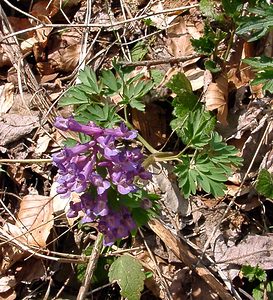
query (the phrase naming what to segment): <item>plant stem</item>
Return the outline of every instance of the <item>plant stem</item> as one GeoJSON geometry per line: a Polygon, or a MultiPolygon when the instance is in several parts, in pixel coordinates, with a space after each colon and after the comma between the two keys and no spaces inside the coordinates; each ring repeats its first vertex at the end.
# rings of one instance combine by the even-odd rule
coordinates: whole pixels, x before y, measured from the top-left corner
{"type": "Polygon", "coordinates": [[[227,61],[229,53],[230,53],[231,48],[233,44],[233,39],[235,34],[235,30],[234,28],[231,32],[231,34],[228,44],[227,48],[224,55],[224,61],[227,61]]]}

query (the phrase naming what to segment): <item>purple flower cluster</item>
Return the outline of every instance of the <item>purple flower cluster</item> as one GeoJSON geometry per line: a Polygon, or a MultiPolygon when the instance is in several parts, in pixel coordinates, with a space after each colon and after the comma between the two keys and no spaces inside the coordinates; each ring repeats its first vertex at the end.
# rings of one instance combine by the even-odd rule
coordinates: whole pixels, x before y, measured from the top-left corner
{"type": "Polygon", "coordinates": [[[104,234],[104,245],[111,245],[116,239],[128,236],[129,232],[136,226],[127,208],[121,206],[119,211],[112,211],[108,206],[108,189],[114,189],[120,194],[125,195],[137,191],[138,187],[135,184],[135,178],[138,177],[142,179],[151,179],[151,174],[142,167],[143,155],[139,148],[129,148],[120,143],[124,140],[132,140],[137,136],[137,132],[133,130],[129,130],[122,122],[119,127],[112,129],[102,128],[90,122],[86,125],[80,124],[72,117],[67,119],[60,117],[56,117],[55,127],[65,131],[72,131],[85,134],[91,137],[91,141],[83,144],[78,144],[70,148],[66,147],[59,152],[53,155],[53,162],[58,168],[58,176],[57,180],[58,184],[57,192],[63,197],[69,197],[71,192],[84,193],[80,196],[81,201],[77,203],[70,202],[69,217],[74,217],[78,215],[79,211],[84,211],[84,216],[82,222],[93,222],[95,219],[99,221],[99,231],[104,234]],[[91,186],[96,188],[96,196],[92,198],[88,190],[91,186]]]}

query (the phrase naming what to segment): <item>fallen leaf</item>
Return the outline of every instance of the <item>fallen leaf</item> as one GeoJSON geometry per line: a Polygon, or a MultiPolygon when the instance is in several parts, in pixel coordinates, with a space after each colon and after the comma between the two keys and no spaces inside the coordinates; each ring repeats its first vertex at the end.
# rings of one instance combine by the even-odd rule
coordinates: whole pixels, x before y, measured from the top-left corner
{"type": "Polygon", "coordinates": [[[8,67],[12,66],[11,62],[7,54],[1,46],[0,44],[0,68],[7,66],[8,67]]]}
{"type": "Polygon", "coordinates": [[[45,196],[39,195],[27,195],[22,198],[15,225],[10,223],[5,223],[2,230],[6,231],[10,235],[24,245],[45,248],[47,239],[53,226],[53,208],[52,197],[45,196]]]}
{"type": "Polygon", "coordinates": [[[6,83],[6,84],[0,87],[0,114],[8,112],[12,106],[14,101],[14,87],[13,83],[6,83]]]}
{"type": "Polygon", "coordinates": [[[18,140],[21,138],[26,137],[26,135],[30,133],[33,129],[38,127],[39,125],[39,118],[36,116],[31,115],[27,116],[23,116],[18,114],[3,114],[0,118],[0,144],[1,146],[5,146],[10,143],[18,140]]]}
{"type": "Polygon", "coordinates": [[[53,209],[52,197],[45,196],[39,195],[25,195],[22,199],[17,217],[18,219],[16,224],[21,230],[24,234],[24,238],[27,240],[27,244],[30,246],[46,247],[46,241],[48,237],[53,226],[53,217],[52,213],[53,209]]]}
{"type": "Polygon", "coordinates": [[[153,166],[153,180],[157,184],[160,191],[162,195],[162,200],[166,206],[168,210],[174,213],[184,217],[188,216],[191,212],[191,208],[188,201],[182,196],[177,184],[176,178],[171,175],[173,171],[171,166],[165,163],[158,163],[153,166]]]}
{"type": "Polygon", "coordinates": [[[259,267],[265,270],[273,269],[273,257],[272,253],[273,249],[273,234],[268,234],[266,235],[249,235],[242,241],[238,244],[228,248],[226,250],[222,256],[218,255],[216,261],[216,263],[220,265],[226,263],[230,264],[243,265],[249,265],[254,266],[259,265],[259,267]]]}
{"type": "Polygon", "coordinates": [[[219,122],[223,125],[227,125],[228,103],[228,83],[226,75],[222,74],[214,80],[216,81],[209,84],[204,97],[207,110],[212,111],[216,109],[217,109],[217,118],[219,122]]]}
{"type": "Polygon", "coordinates": [[[181,57],[191,55],[195,53],[195,52],[192,45],[190,41],[192,37],[188,32],[185,20],[184,20],[183,16],[179,16],[173,20],[172,25],[167,31],[168,38],[167,40],[167,44],[169,52],[175,57],[181,57]]]}
{"type": "Polygon", "coordinates": [[[37,141],[37,144],[34,151],[36,154],[40,155],[46,151],[51,140],[51,137],[45,134],[45,135],[39,137],[37,141]]]}
{"type": "Polygon", "coordinates": [[[146,104],[145,113],[135,109],[132,110],[132,121],[135,128],[139,130],[144,138],[149,141],[149,142],[153,147],[157,147],[161,146],[166,142],[167,138],[166,110],[158,104],[154,103],[146,104]],[[154,116],[151,119],[151,113],[154,116]]]}

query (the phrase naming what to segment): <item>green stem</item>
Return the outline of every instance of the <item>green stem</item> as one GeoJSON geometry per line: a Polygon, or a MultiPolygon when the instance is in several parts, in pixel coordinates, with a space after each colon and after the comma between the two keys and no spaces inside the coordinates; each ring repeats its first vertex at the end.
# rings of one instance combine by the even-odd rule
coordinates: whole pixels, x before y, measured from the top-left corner
{"type": "MultiPolygon", "coordinates": [[[[137,138],[149,152],[153,154],[156,153],[160,153],[160,152],[152,147],[139,133],[137,137],[137,138]]],[[[128,128],[130,129],[134,129],[134,128],[130,123],[127,118],[127,113],[126,106],[124,107],[125,119],[121,118],[125,123],[128,128]]]]}
{"type": "Polygon", "coordinates": [[[231,35],[228,43],[227,48],[224,55],[224,61],[227,61],[228,57],[229,54],[233,44],[233,39],[235,34],[235,30],[234,28],[231,32],[231,35]]]}

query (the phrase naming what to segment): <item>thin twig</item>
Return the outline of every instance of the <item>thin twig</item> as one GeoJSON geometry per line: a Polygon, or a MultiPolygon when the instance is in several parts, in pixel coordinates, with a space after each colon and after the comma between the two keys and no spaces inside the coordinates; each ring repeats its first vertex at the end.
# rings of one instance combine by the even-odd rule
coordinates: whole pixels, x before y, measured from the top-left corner
{"type": "Polygon", "coordinates": [[[92,252],[87,266],[84,280],[80,288],[77,298],[77,300],[84,300],[86,297],[86,293],[87,295],[90,286],[92,277],[98,261],[103,244],[103,234],[99,233],[98,234],[98,235],[92,250],[92,252]]]}
{"type": "Polygon", "coordinates": [[[192,55],[180,57],[162,59],[154,60],[149,60],[132,62],[122,61],[116,62],[119,64],[125,66],[135,66],[133,67],[140,66],[145,66],[147,67],[156,65],[167,64],[173,64],[183,62],[185,62],[192,59],[201,57],[201,55],[199,54],[194,54],[192,55]]]}
{"type": "Polygon", "coordinates": [[[0,164],[6,164],[15,163],[28,164],[37,163],[35,164],[40,163],[52,163],[52,158],[47,158],[49,159],[0,159],[0,164]]]}

